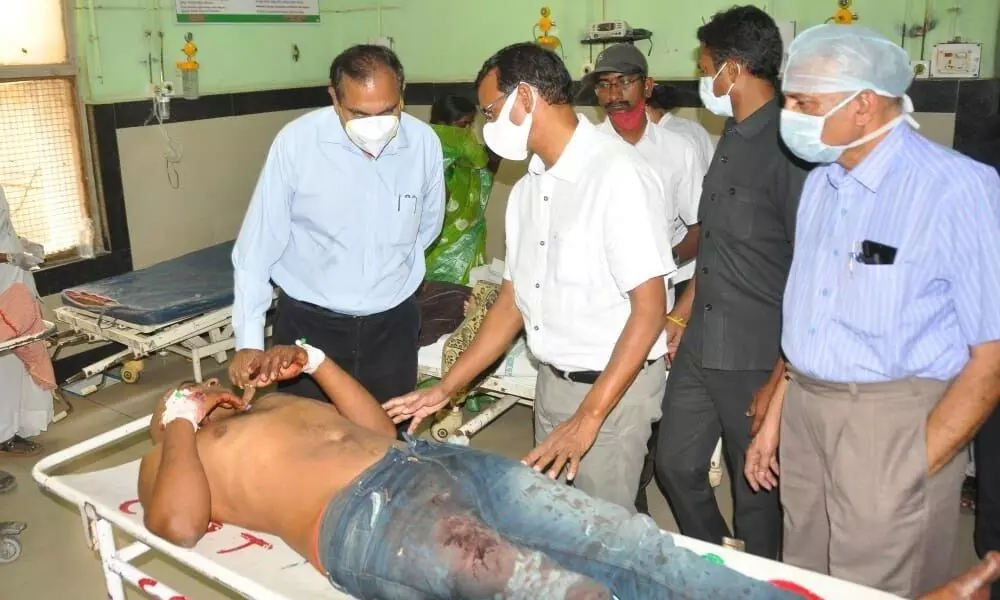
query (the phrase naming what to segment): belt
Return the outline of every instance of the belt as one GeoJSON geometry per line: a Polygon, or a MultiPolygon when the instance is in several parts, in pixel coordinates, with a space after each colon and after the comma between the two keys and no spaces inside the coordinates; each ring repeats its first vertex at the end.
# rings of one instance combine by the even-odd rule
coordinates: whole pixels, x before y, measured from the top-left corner
{"type": "MultiPolygon", "coordinates": [[[[556,377],[571,382],[591,385],[594,384],[603,371],[575,371],[569,372],[561,370],[547,363],[546,365],[556,377]]],[[[645,368],[655,363],[658,359],[653,360],[646,360],[643,366],[645,368]]]]}
{"type": "Polygon", "coordinates": [[[399,309],[416,302],[416,294],[412,295],[396,306],[383,311],[366,315],[351,315],[337,312],[322,306],[296,299],[282,290],[279,292],[278,307],[280,309],[282,302],[300,307],[300,308],[324,315],[325,317],[335,319],[360,321],[383,317],[399,309]]]}

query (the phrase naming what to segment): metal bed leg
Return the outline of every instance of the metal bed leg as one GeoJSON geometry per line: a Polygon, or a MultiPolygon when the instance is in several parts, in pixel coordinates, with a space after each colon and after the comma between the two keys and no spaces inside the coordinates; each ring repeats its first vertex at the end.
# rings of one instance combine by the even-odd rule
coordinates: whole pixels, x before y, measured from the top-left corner
{"type": "Polygon", "coordinates": [[[191,348],[191,355],[192,365],[193,371],[193,375],[195,382],[200,383],[204,380],[203,379],[201,364],[201,356],[198,348],[191,348]]]}
{"type": "Polygon", "coordinates": [[[116,550],[111,523],[99,517],[94,524],[98,548],[105,577],[109,600],[126,600],[122,577],[113,569],[113,565],[116,560],[116,550]]]}

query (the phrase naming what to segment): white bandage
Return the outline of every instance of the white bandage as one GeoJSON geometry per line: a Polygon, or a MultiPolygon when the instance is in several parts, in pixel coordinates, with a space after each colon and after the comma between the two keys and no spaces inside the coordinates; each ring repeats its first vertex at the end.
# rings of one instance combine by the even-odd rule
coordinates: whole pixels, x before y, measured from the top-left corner
{"type": "Polygon", "coordinates": [[[199,419],[200,405],[192,397],[192,392],[188,390],[176,389],[166,401],[164,410],[161,417],[161,423],[164,428],[171,422],[178,419],[189,421],[197,432],[199,427],[199,419]]]}
{"type": "Polygon", "coordinates": [[[307,363],[303,369],[304,373],[311,375],[316,371],[326,358],[325,353],[321,350],[308,344],[303,340],[297,340],[296,345],[305,350],[307,354],[307,363]]]}

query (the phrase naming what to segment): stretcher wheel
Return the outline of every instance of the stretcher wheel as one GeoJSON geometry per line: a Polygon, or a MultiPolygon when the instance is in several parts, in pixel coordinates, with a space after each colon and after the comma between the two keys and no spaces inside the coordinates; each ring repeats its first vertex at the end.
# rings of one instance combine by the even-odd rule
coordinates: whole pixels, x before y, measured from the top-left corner
{"type": "Polygon", "coordinates": [[[0,564],[7,563],[11,563],[17,560],[21,553],[22,548],[19,539],[15,537],[4,537],[0,539],[0,564]]]}
{"type": "Polygon", "coordinates": [[[446,413],[444,417],[434,424],[431,432],[434,439],[440,442],[444,442],[462,426],[462,414],[460,408],[454,408],[446,413]]]}
{"type": "Polygon", "coordinates": [[[123,365],[121,372],[121,376],[123,381],[130,384],[135,383],[140,379],[140,375],[143,369],[143,361],[126,361],[123,365]]]}

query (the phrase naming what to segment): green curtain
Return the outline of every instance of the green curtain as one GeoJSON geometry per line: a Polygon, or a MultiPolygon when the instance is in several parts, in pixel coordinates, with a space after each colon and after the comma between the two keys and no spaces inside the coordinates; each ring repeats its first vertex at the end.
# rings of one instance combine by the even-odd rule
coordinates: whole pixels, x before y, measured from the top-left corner
{"type": "Polygon", "coordinates": [[[426,279],[461,284],[468,284],[470,270],[485,263],[486,224],[485,219],[485,209],[493,183],[493,175],[487,168],[488,156],[485,148],[469,129],[443,125],[432,125],[442,144],[444,159],[444,176],[447,190],[446,207],[442,234],[426,252],[426,279]]]}

